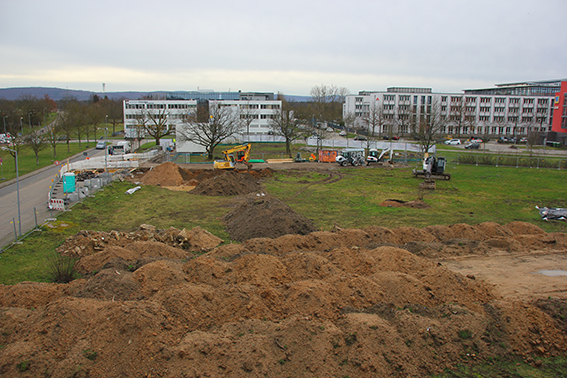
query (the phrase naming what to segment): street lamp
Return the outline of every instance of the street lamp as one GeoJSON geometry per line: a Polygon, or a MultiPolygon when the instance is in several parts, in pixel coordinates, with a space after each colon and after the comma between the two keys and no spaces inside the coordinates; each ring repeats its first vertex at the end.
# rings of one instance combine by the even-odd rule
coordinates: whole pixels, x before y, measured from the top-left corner
{"type": "Polygon", "coordinates": [[[4,134],[7,134],[6,127],[6,117],[8,116],[3,116],[4,130],[4,134]]]}
{"type": "Polygon", "coordinates": [[[20,118],[21,132],[22,137],[23,135],[23,117],[20,118]]]}
{"type": "Polygon", "coordinates": [[[17,196],[18,217],[19,233],[20,238],[22,236],[21,227],[21,220],[20,203],[19,184],[19,180],[18,159],[18,155],[17,151],[3,146],[2,149],[3,150],[9,151],[15,153],[16,170],[17,196]]]}
{"type": "Polygon", "coordinates": [[[32,115],[31,111],[28,115],[29,127],[30,125],[30,131],[32,131],[31,118],[31,113],[32,115]]]}
{"type": "Polygon", "coordinates": [[[105,115],[105,152],[105,172],[107,172],[107,157],[108,153],[107,142],[107,130],[108,132],[107,121],[108,115],[105,115]]]}

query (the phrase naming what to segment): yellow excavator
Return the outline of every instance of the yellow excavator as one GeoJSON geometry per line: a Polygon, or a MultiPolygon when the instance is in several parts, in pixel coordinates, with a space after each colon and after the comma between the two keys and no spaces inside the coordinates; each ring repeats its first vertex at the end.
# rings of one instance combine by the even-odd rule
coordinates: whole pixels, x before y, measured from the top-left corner
{"type": "Polygon", "coordinates": [[[225,169],[229,170],[234,169],[237,163],[243,163],[250,167],[248,162],[250,155],[251,148],[251,144],[247,144],[243,145],[240,145],[221,152],[224,156],[224,160],[214,161],[214,169],[225,169]]]}

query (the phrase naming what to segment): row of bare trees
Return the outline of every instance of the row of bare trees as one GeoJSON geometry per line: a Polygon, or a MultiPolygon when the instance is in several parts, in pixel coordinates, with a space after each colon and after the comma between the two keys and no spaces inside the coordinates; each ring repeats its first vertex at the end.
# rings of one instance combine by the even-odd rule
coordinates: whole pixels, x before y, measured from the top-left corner
{"type": "Polygon", "coordinates": [[[116,132],[116,125],[123,120],[122,100],[113,100],[106,98],[101,99],[97,95],[93,95],[89,101],[79,101],[74,98],[66,98],[56,102],[47,96],[40,98],[28,95],[23,95],[15,101],[0,99],[0,111],[4,128],[2,133],[7,133],[12,136],[9,148],[19,152],[22,146],[27,145],[34,151],[37,165],[39,162],[39,152],[51,146],[53,153],[52,157],[56,160],[58,142],[65,140],[69,152],[70,148],[69,143],[71,139],[78,139],[80,145],[86,138],[87,146],[91,140],[95,140],[103,123],[107,123],[112,126],[112,131],[116,132]]]}

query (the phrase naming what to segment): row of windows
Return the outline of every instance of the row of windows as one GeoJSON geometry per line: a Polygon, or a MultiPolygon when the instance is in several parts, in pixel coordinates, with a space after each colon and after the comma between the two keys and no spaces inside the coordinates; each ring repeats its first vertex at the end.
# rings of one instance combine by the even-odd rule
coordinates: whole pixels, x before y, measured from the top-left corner
{"type": "MultiPolygon", "coordinates": [[[[519,98],[508,98],[508,104],[520,104],[520,102],[525,105],[531,105],[535,103],[535,98],[523,98],[521,102],[519,98]]],[[[432,104],[432,96],[421,96],[413,95],[413,104],[417,105],[418,103],[425,104],[432,104]]],[[[449,98],[451,103],[461,103],[463,100],[463,96],[441,96],[441,102],[446,103],[449,98]]],[[[468,104],[477,104],[477,97],[464,96],[464,101],[468,104]]],[[[492,101],[492,97],[480,97],[479,104],[491,104],[492,101]]],[[[494,104],[505,104],[507,97],[494,97],[494,104]]],[[[539,98],[537,102],[538,105],[548,106],[550,102],[548,98],[543,99],[539,98]]],[[[395,101],[396,95],[384,95],[382,99],[386,102],[395,101]]],[[[410,95],[399,95],[398,99],[399,102],[410,101],[410,95]]],[[[355,97],[355,103],[364,103],[364,97],[355,97]]]]}

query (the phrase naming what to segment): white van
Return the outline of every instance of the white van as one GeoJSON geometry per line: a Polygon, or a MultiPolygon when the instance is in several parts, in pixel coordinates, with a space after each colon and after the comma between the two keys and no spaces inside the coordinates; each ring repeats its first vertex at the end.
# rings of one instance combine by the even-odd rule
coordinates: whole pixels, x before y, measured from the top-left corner
{"type": "Polygon", "coordinates": [[[123,146],[123,153],[126,154],[131,153],[132,151],[131,145],[130,141],[119,141],[118,143],[117,141],[117,146],[123,146]]]}

